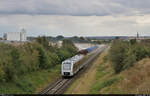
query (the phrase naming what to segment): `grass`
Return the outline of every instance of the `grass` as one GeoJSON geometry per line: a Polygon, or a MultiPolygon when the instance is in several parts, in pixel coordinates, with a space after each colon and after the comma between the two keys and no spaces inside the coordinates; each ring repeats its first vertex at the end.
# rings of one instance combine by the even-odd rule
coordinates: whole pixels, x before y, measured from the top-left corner
{"type": "Polygon", "coordinates": [[[150,58],[148,58],[148,57],[138,62],[132,67],[123,71],[122,72],[118,74],[114,74],[114,72],[110,65],[110,63],[109,61],[105,62],[105,56],[103,62],[101,62],[99,68],[97,70],[96,77],[96,81],[91,88],[90,93],[91,94],[150,94],[150,69],[149,71],[150,65],[150,58]]]}
{"type": "Polygon", "coordinates": [[[99,91],[104,88],[111,85],[115,82],[119,81],[119,78],[115,77],[113,78],[112,78],[102,82],[98,82],[94,85],[93,86],[92,91],[91,89],[91,94],[93,94],[98,93],[99,95],[99,91]]]}
{"type": "MultiPolygon", "coordinates": [[[[109,90],[111,90],[110,86],[112,86],[112,85],[117,83],[122,79],[121,77],[123,76],[116,75],[115,76],[114,71],[110,64],[109,60],[108,59],[107,54],[108,50],[107,50],[104,55],[105,56],[101,57],[101,59],[97,62],[99,66],[98,65],[97,71],[95,76],[96,80],[92,86],[91,87],[89,93],[92,94],[105,94],[109,93],[109,90]],[[105,91],[106,90],[108,91],[105,91]]],[[[121,93],[121,92],[119,89],[118,91],[121,93]]]]}
{"type": "Polygon", "coordinates": [[[125,90],[126,93],[133,94],[133,93],[136,94],[150,94],[150,82],[149,84],[150,78],[150,69],[149,71],[150,65],[150,58],[146,58],[138,62],[132,67],[129,69],[122,72],[121,74],[124,75],[125,78],[118,84],[119,85],[117,86],[122,85],[121,87],[124,91],[125,90]]]}
{"type": "Polygon", "coordinates": [[[55,68],[48,70],[43,70],[35,72],[33,72],[29,74],[27,74],[21,77],[16,79],[14,82],[0,83],[0,94],[35,94],[39,92],[40,92],[40,90],[44,88],[47,85],[57,79],[60,75],[60,65],[56,66],[55,68]]]}

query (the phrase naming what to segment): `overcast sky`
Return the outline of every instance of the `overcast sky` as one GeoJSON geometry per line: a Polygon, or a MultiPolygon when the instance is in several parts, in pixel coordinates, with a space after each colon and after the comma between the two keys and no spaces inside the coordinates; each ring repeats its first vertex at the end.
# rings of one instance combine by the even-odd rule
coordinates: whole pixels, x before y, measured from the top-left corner
{"type": "Polygon", "coordinates": [[[42,35],[55,36],[59,35],[70,36],[78,35],[77,36],[117,36],[115,35],[122,36],[135,36],[138,31],[141,36],[147,35],[145,36],[150,35],[150,0],[0,0],[0,36],[1,36],[6,32],[16,32],[20,31],[21,28],[25,28],[28,36],[37,36],[42,35]]]}

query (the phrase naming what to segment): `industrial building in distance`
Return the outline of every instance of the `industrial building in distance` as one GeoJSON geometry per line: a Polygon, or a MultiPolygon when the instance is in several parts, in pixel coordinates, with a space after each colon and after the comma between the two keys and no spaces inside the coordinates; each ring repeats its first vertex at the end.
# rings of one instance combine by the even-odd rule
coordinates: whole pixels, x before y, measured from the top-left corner
{"type": "Polygon", "coordinates": [[[4,34],[4,40],[11,41],[21,41],[22,42],[27,41],[27,38],[25,29],[22,29],[21,32],[8,32],[4,34]]]}

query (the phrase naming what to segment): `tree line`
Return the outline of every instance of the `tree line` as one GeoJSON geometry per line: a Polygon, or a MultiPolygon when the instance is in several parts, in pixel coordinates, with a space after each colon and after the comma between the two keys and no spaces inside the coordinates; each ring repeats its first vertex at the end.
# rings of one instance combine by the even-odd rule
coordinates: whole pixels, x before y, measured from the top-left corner
{"type": "Polygon", "coordinates": [[[26,43],[22,45],[16,46],[9,44],[0,43],[0,81],[3,82],[7,82],[16,80],[16,79],[25,74],[29,74],[30,72],[44,70],[48,70],[55,67],[56,65],[61,64],[62,61],[76,54],[77,53],[77,49],[70,39],[64,39],[61,47],[59,48],[57,45],[53,46],[50,44],[46,37],[38,37],[34,42],[30,43],[26,43]]]}
{"type": "Polygon", "coordinates": [[[125,41],[118,39],[116,39],[112,42],[111,47],[109,53],[109,55],[108,55],[111,62],[111,64],[114,69],[115,73],[117,73],[121,72],[121,71],[129,68],[133,66],[134,66],[135,63],[146,57],[150,57],[150,40],[142,40],[138,42],[137,41],[136,39],[133,39],[129,41],[125,41]]]}

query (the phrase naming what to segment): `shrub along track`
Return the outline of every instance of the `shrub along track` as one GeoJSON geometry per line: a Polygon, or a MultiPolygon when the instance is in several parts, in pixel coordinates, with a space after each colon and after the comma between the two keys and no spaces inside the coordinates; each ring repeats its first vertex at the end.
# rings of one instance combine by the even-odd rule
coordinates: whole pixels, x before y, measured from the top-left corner
{"type": "Polygon", "coordinates": [[[91,58],[90,56],[86,62],[85,60],[84,67],[84,68],[77,73],[73,78],[64,78],[60,77],[57,81],[49,85],[43,90],[39,93],[42,94],[63,94],[70,85],[84,72],[91,68],[92,64],[93,61],[97,59],[98,55],[99,55],[105,50],[107,46],[106,45],[99,48],[93,52],[91,58]]]}

